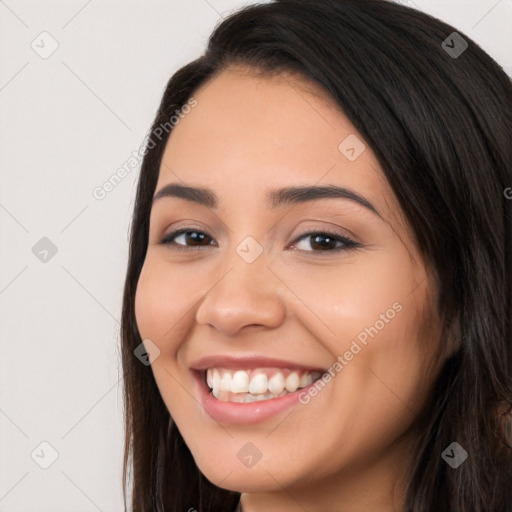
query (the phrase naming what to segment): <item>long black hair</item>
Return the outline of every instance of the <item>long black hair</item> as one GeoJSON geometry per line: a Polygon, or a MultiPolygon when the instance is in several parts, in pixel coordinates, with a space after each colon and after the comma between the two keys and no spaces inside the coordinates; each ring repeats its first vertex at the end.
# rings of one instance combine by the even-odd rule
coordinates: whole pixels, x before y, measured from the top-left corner
{"type": "MultiPolygon", "coordinates": [[[[167,85],[151,131],[165,124],[193,95],[197,88],[231,65],[243,65],[265,74],[293,72],[320,85],[344,112],[374,152],[414,234],[418,248],[435,273],[438,296],[437,309],[445,327],[444,337],[456,336],[459,348],[444,364],[426,409],[406,491],[405,508],[406,512],[503,512],[511,510],[512,452],[501,442],[496,425],[497,408],[512,405],[511,359],[512,279],[512,84],[505,71],[468,36],[441,21],[414,9],[382,0],[278,0],[270,3],[251,5],[229,16],[213,31],[204,55],[177,71],[167,85]],[[469,453],[468,459],[455,470],[443,461],[442,452],[455,441],[469,453]]],[[[123,488],[131,490],[130,509],[137,512],[172,511],[234,511],[240,494],[215,487],[200,472],[164,404],[151,371],[134,357],[133,350],[141,343],[134,312],[135,291],[147,248],[150,210],[164,147],[172,130],[162,137],[149,138],[140,174],[131,230],[130,253],[125,285],[121,326],[126,429],[123,488]]]]}

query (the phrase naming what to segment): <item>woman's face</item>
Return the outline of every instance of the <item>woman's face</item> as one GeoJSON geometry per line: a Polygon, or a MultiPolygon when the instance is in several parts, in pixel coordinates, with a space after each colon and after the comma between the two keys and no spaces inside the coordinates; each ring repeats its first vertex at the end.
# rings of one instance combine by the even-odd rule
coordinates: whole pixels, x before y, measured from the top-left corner
{"type": "Polygon", "coordinates": [[[364,493],[366,489],[385,496],[410,457],[408,429],[423,406],[439,365],[433,360],[441,351],[439,321],[430,313],[431,280],[415,246],[396,199],[368,145],[342,112],[310,85],[288,76],[269,78],[234,69],[224,71],[196,92],[197,105],[174,127],[164,153],[150,219],[149,244],[136,295],[136,318],[142,340],[150,340],[161,352],[151,365],[161,395],[203,474],[218,486],[243,492],[267,492],[287,489],[296,497],[311,485],[326,491],[342,479],[351,480],[350,494],[364,493]]]}

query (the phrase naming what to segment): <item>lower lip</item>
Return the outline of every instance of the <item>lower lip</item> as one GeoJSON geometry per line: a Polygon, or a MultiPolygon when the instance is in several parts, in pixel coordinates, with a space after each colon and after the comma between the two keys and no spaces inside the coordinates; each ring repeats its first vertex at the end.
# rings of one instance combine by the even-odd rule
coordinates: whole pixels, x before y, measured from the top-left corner
{"type": "Polygon", "coordinates": [[[299,403],[299,394],[308,390],[309,386],[313,386],[314,383],[282,397],[246,403],[230,402],[221,401],[213,396],[208,386],[204,381],[202,373],[193,371],[201,400],[204,410],[216,421],[220,423],[247,425],[259,423],[299,403]]]}

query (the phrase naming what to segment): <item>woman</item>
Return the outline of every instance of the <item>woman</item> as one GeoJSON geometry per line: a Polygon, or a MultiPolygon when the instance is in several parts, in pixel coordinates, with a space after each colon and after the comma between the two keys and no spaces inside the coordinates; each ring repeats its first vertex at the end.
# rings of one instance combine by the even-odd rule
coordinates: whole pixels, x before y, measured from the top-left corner
{"type": "Polygon", "coordinates": [[[511,229],[511,82],[501,68],[467,36],[418,11],[381,0],[282,0],[248,7],[224,20],[214,31],[204,56],[179,70],[169,81],[146,145],[135,206],[123,306],[122,339],[126,410],[125,481],[132,474],[131,511],[401,511],[502,512],[510,510],[511,451],[507,434],[512,391],[510,376],[512,234],[511,229]]]}

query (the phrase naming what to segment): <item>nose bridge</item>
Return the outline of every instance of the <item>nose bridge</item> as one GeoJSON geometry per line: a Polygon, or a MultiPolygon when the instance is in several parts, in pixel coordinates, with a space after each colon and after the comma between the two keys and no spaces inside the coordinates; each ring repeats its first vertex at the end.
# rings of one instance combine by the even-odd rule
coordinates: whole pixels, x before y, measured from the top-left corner
{"type": "MultiPolygon", "coordinates": [[[[272,280],[272,274],[267,267],[269,263],[269,248],[264,246],[263,235],[259,233],[257,240],[254,235],[246,234],[251,232],[248,225],[244,225],[243,228],[231,233],[231,240],[225,254],[222,257],[222,275],[226,275],[223,280],[227,281],[222,285],[227,288],[232,287],[231,294],[236,296],[237,288],[245,287],[249,291],[251,296],[261,296],[270,293],[275,295],[277,283],[272,280]]],[[[245,292],[245,296],[249,295],[245,292]]]]}
{"type": "Polygon", "coordinates": [[[262,246],[253,237],[246,237],[234,250],[231,257],[227,256],[222,260],[222,269],[215,284],[208,289],[196,312],[196,319],[198,323],[209,324],[226,334],[233,335],[246,325],[259,325],[275,328],[285,319],[285,308],[279,290],[279,282],[267,268],[268,260],[262,246]]]}
{"type": "Polygon", "coordinates": [[[232,275],[231,278],[231,284],[248,289],[252,296],[271,294],[275,295],[277,293],[276,284],[271,278],[273,274],[268,270],[267,266],[269,262],[268,252],[252,237],[247,237],[235,248],[234,255],[229,260],[232,275]]]}
{"type": "Polygon", "coordinates": [[[218,291],[227,292],[232,297],[239,295],[239,299],[246,297],[253,301],[265,295],[272,294],[271,290],[272,284],[268,281],[269,273],[263,257],[258,258],[258,261],[248,264],[243,261],[237,256],[238,260],[231,260],[228,271],[223,280],[219,281],[218,291]]]}

